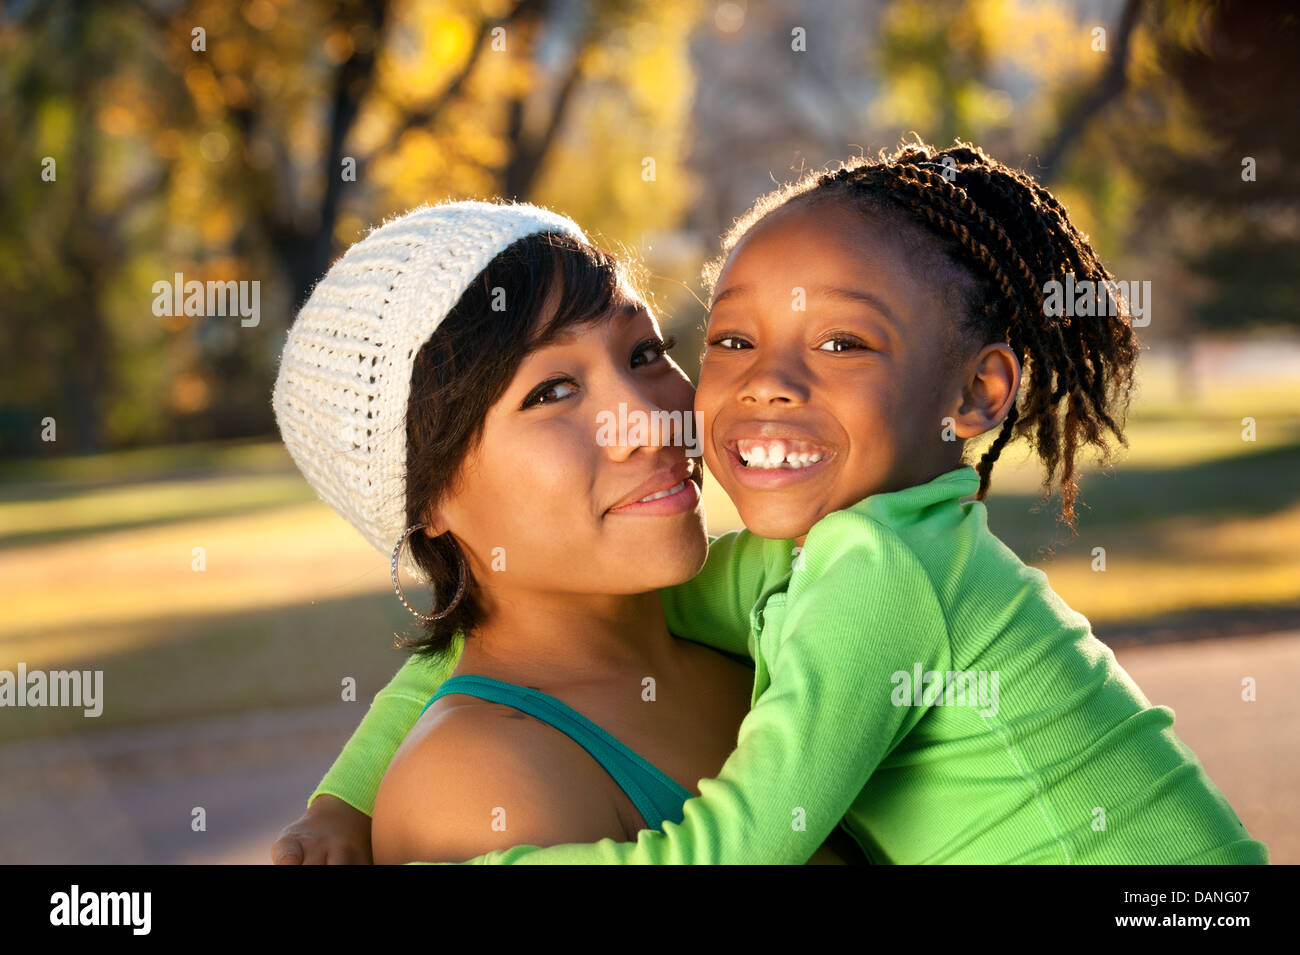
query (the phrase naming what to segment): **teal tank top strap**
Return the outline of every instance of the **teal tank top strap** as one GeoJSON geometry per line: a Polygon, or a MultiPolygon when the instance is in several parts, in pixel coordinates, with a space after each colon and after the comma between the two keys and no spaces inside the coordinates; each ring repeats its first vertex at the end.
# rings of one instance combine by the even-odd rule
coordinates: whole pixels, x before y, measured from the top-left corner
{"type": "Polygon", "coordinates": [[[681,822],[684,816],[683,804],[693,796],[675,780],[599,726],[556,698],[537,690],[482,676],[465,674],[449,677],[426,704],[420,715],[439,698],[447,694],[461,693],[516,708],[552,726],[574,740],[604,768],[629,797],[650,829],[661,829],[664,821],[681,822]]]}

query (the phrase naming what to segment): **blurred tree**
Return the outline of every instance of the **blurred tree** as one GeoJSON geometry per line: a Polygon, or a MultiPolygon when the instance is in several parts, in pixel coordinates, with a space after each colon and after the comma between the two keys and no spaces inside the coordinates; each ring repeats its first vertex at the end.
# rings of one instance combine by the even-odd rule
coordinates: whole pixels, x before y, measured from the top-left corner
{"type": "MultiPolygon", "coordinates": [[[[409,134],[428,133],[452,156],[460,150],[453,129],[468,105],[484,105],[472,88],[482,78],[504,141],[490,156],[471,160],[485,175],[477,181],[491,194],[528,198],[579,80],[581,55],[600,33],[602,21],[588,15],[583,5],[565,0],[515,0],[493,15],[470,3],[397,4],[382,0],[349,0],[329,5],[252,3],[237,11],[217,0],[197,0],[178,13],[158,17],[172,71],[187,81],[196,115],[232,138],[223,176],[242,185],[230,198],[239,204],[237,218],[264,241],[290,279],[290,305],[300,306],[342,241],[352,241],[356,234],[338,235],[345,204],[354,202],[354,223],[366,220],[363,210],[379,196],[368,191],[366,176],[376,159],[393,154],[409,134]],[[213,55],[196,57],[190,46],[192,25],[206,23],[213,55]],[[356,134],[358,121],[369,112],[372,126],[364,144],[356,134]],[[430,95],[410,95],[423,87],[430,95]]],[[[622,13],[625,3],[601,5],[605,18],[622,13]]],[[[488,116],[475,115],[474,125],[489,127],[488,116]]],[[[490,129],[480,128],[473,136],[492,136],[490,129]]]]}
{"type": "Polygon", "coordinates": [[[1300,322],[1292,278],[1300,269],[1300,182],[1285,172],[1284,160],[1300,146],[1300,125],[1285,111],[1297,94],[1300,12],[1288,3],[1245,0],[1116,0],[1108,12],[1078,3],[1037,4],[1016,0],[893,0],[880,15],[878,70],[883,90],[873,112],[877,119],[943,144],[956,136],[973,139],[1052,186],[1108,261],[1132,259],[1140,270],[1165,275],[1157,337],[1176,331],[1183,313],[1213,327],[1300,322]],[[1014,129],[996,108],[999,92],[1015,91],[1014,129]],[[1248,156],[1255,179],[1242,176],[1248,156]],[[1018,82],[1018,74],[1036,76],[1029,85],[1018,82]]]}
{"type": "Polygon", "coordinates": [[[1164,0],[1152,7],[1150,54],[1139,69],[1140,97],[1122,119],[1154,115],[1140,138],[1122,143],[1127,160],[1140,176],[1154,210],[1164,218],[1176,210],[1184,227],[1176,237],[1178,253],[1190,272],[1205,281],[1209,291],[1193,308],[1194,319],[1204,327],[1234,329],[1260,324],[1300,324],[1300,301],[1294,283],[1300,272],[1300,183],[1285,165],[1300,149],[1300,126],[1294,111],[1300,89],[1300,12],[1291,3],[1242,0],[1199,0],[1181,3],[1164,0]]]}
{"type": "Polygon", "coordinates": [[[682,122],[689,73],[673,56],[695,11],[688,1],[613,0],[593,7],[573,0],[337,0],[254,0],[83,4],[57,0],[18,8],[0,23],[0,135],[19,146],[0,167],[6,221],[0,227],[0,328],[21,347],[0,357],[0,435],[8,447],[40,448],[35,421],[50,413],[63,423],[60,448],[263,433],[273,428],[268,398],[283,329],[337,252],[380,218],[443,197],[492,195],[541,201],[558,194],[577,200],[564,211],[624,234],[673,219],[688,198],[676,151],[657,149],[682,122]],[[153,317],[151,286],[180,272],[188,280],[249,280],[261,283],[263,321],[256,327],[204,316],[153,317]],[[641,181],[641,157],[656,153],[660,179],[610,205],[596,198],[605,180],[641,181]],[[571,115],[580,100],[590,114],[622,113],[624,142],[571,115]],[[58,183],[41,183],[40,163],[47,154],[60,161],[58,183]],[[546,171],[570,128],[580,131],[564,147],[564,174],[546,171]],[[591,187],[589,201],[569,187],[574,180],[591,187]],[[638,90],[657,86],[673,94],[647,98],[638,90]]]}
{"type": "Polygon", "coordinates": [[[958,136],[972,136],[972,127],[984,126],[979,103],[989,86],[994,24],[977,14],[980,0],[897,0],[886,8],[880,24],[880,47],[875,68],[888,81],[876,116],[911,129],[925,129],[933,142],[946,145],[958,136]]]}
{"type": "Polygon", "coordinates": [[[1035,174],[1043,183],[1050,183],[1057,174],[1059,165],[1069,149],[1077,141],[1087,125],[1106,107],[1123,94],[1127,84],[1133,33],[1139,22],[1143,7],[1141,0],[1125,0],[1114,29],[1106,34],[1106,60],[1098,78],[1090,85],[1083,85],[1067,92],[1063,98],[1062,116],[1055,134],[1041,154],[1035,174]]]}
{"type": "MultiPolygon", "coordinates": [[[[1041,155],[1036,175],[1089,198],[1084,216],[1100,229],[1104,247],[1154,252],[1172,265],[1162,288],[1161,322],[1155,337],[1170,337],[1184,314],[1202,326],[1238,329],[1255,324],[1300,323],[1293,278],[1300,270],[1300,182],[1285,172],[1284,161],[1300,144],[1300,127],[1279,104],[1295,101],[1300,72],[1294,52],[1300,42],[1300,15],[1287,4],[1244,0],[1125,0],[1109,33],[1107,57],[1092,81],[1062,87],[1056,98],[1060,121],[1041,155]]],[[[1145,269],[1161,268],[1145,253],[1145,269]]]]}
{"type": "MultiPolygon", "coordinates": [[[[128,110],[136,88],[150,81],[146,71],[124,66],[142,53],[142,37],[133,24],[106,7],[77,10],[65,3],[35,5],[21,31],[13,21],[0,21],[0,124],[7,154],[0,175],[0,323],[6,346],[0,364],[0,441],[6,447],[41,448],[42,419],[55,420],[58,450],[88,451],[103,444],[118,350],[108,313],[107,296],[115,277],[129,259],[132,242],[147,228],[138,215],[142,202],[166,188],[169,170],[165,166],[137,169],[103,133],[102,125],[115,119],[104,112],[107,98],[117,93],[128,110]]],[[[144,341],[142,361],[154,355],[156,342],[144,341]]]]}

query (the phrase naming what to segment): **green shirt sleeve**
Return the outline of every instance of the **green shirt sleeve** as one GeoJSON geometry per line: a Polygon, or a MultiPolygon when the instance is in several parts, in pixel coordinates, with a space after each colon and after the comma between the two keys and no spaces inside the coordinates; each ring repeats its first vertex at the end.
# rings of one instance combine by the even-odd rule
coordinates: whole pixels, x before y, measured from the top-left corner
{"type": "Polygon", "coordinates": [[[898,673],[950,669],[951,652],[946,623],[933,585],[914,555],[891,529],[868,517],[841,510],[825,517],[809,534],[804,557],[785,595],[773,594],[765,606],[756,679],[763,679],[765,659],[770,682],[740,726],[738,745],[715,778],[699,780],[700,796],[686,801],[682,823],[665,822],[663,831],[641,830],[635,843],[601,842],[547,847],[519,846],[474,858],[469,864],[799,864],[807,861],[850,808],[878,764],[917,723],[926,705],[897,693],[898,673]]]}
{"type": "Polygon", "coordinates": [[[687,582],[660,590],[668,629],[673,634],[729,653],[752,658],[750,614],[764,588],[780,570],[780,562],[766,555],[765,540],[749,532],[733,532],[709,539],[708,557],[700,573],[687,582]]]}
{"type": "Polygon", "coordinates": [[[458,633],[448,651],[430,660],[412,655],[396,673],[390,682],[376,694],[367,712],[345,746],[308,801],[308,805],[324,792],[335,796],[366,815],[373,815],[374,801],[381,781],[397,749],[418,718],[424,706],[455,667],[463,647],[463,635],[458,633]]]}

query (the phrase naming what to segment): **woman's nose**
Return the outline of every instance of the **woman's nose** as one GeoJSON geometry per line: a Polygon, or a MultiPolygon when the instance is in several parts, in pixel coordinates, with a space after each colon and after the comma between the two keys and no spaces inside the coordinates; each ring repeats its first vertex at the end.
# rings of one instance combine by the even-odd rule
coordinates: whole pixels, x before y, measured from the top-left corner
{"type": "Polygon", "coordinates": [[[686,446],[685,436],[692,431],[693,391],[688,381],[683,381],[682,395],[678,396],[673,388],[669,394],[662,388],[652,390],[647,388],[631,389],[620,394],[615,401],[598,413],[598,444],[613,449],[617,456],[624,457],[639,447],[686,446]]]}

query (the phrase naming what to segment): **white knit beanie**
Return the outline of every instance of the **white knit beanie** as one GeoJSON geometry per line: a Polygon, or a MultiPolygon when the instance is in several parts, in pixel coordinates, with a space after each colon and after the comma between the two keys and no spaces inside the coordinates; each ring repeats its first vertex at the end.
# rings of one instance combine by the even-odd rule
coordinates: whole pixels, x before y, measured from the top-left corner
{"type": "MultiPolygon", "coordinates": [[[[292,458],[322,500],[358,529],[373,546],[387,556],[406,529],[406,420],[413,367],[417,353],[474,280],[498,254],[520,238],[543,232],[566,234],[586,243],[586,236],[573,220],[530,204],[462,201],[422,207],[383,223],[349,248],[319,281],[288,332],[271,400],[281,436],[292,458]]],[[[426,580],[404,547],[401,567],[416,580],[426,580]]]]}

